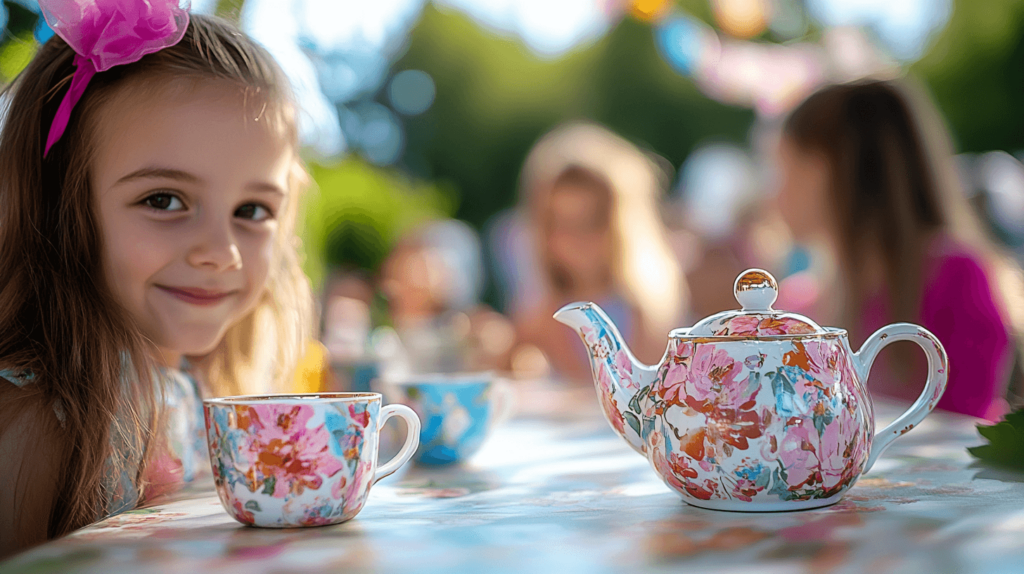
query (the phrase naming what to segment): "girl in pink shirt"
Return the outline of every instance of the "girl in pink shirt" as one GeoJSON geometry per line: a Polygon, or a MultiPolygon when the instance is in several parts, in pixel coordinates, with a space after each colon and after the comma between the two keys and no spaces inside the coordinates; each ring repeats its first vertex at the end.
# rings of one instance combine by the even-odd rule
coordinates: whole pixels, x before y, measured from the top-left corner
{"type": "MultiPolygon", "coordinates": [[[[855,350],[876,328],[898,321],[917,323],[931,331],[942,341],[950,360],[948,386],[938,408],[995,420],[1008,409],[1005,399],[1016,347],[1010,317],[1011,299],[1020,296],[1019,270],[987,240],[959,188],[945,132],[930,116],[930,106],[905,87],[888,82],[870,81],[825,87],[805,100],[786,120],[778,149],[779,179],[778,204],[782,216],[798,241],[819,245],[836,263],[831,284],[821,290],[818,314],[849,330],[855,350]]],[[[924,382],[924,357],[911,346],[898,343],[875,363],[867,386],[872,393],[912,400],[919,395],[924,382]]]]}

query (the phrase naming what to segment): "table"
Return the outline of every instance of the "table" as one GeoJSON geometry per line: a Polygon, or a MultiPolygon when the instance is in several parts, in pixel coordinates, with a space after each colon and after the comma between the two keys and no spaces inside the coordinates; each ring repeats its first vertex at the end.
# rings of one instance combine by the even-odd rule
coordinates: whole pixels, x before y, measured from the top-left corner
{"type": "MultiPolygon", "coordinates": [[[[309,529],[269,530],[243,527],[224,512],[209,482],[192,486],[163,504],[122,514],[20,555],[0,565],[0,572],[200,573],[321,572],[686,572],[999,572],[1024,572],[1024,473],[995,470],[975,463],[964,448],[980,443],[972,418],[938,412],[892,446],[837,506],[813,511],[765,514],[716,512],[690,507],[663,485],[645,460],[630,450],[602,419],[590,388],[573,398],[533,388],[529,409],[494,434],[481,452],[465,466],[442,468],[413,467],[376,485],[362,514],[346,524],[309,529]]],[[[885,403],[875,405],[880,419],[893,419],[900,411],[885,403]]]]}

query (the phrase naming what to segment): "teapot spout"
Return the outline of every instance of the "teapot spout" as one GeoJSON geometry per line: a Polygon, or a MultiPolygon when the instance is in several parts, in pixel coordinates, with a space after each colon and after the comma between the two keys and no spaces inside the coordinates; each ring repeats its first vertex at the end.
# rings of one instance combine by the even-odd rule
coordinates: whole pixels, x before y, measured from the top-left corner
{"type": "Polygon", "coordinates": [[[645,364],[636,359],[614,324],[597,304],[580,302],[566,305],[554,314],[554,319],[574,329],[580,336],[587,348],[597,393],[605,415],[612,427],[638,452],[645,454],[645,447],[642,410],[639,405],[649,386],[654,382],[658,367],[645,364]]]}

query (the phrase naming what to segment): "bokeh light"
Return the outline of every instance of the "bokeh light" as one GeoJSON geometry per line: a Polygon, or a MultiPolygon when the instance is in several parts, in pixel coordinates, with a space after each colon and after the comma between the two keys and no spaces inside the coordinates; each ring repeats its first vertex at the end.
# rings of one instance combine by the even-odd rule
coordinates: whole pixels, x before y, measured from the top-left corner
{"type": "Polygon", "coordinates": [[[679,199],[684,218],[690,228],[713,240],[721,239],[733,232],[740,211],[758,192],[757,173],[753,162],[747,153],[737,146],[722,144],[709,144],[696,149],[683,164],[676,193],[679,199]]]}
{"type": "Polygon", "coordinates": [[[803,3],[798,0],[775,0],[771,6],[769,27],[771,32],[783,40],[789,40],[805,35],[808,30],[808,20],[803,8],[803,3]]]}
{"type": "Polygon", "coordinates": [[[950,17],[952,10],[952,0],[807,0],[807,10],[817,21],[829,27],[844,26],[858,26],[871,29],[886,46],[893,55],[906,61],[920,58],[934,34],[944,28],[950,17]]]}
{"type": "Polygon", "coordinates": [[[658,20],[662,17],[669,13],[672,3],[670,0],[631,0],[629,3],[629,11],[630,15],[642,21],[650,22],[658,20]]]}
{"type": "Polygon", "coordinates": [[[610,27],[610,18],[602,3],[591,0],[434,0],[435,5],[458,9],[492,30],[518,37],[534,52],[545,57],[555,57],[602,37],[610,27]]]}
{"type": "Polygon", "coordinates": [[[432,78],[425,72],[418,70],[405,70],[395,74],[388,87],[388,93],[390,101],[395,110],[405,115],[418,115],[428,110],[434,100],[436,88],[432,78]]]}
{"type": "Polygon", "coordinates": [[[693,75],[702,65],[707,66],[718,58],[719,43],[714,31],[693,18],[678,13],[666,18],[655,30],[656,45],[663,58],[678,71],[686,75],[693,75]]]}
{"type": "Polygon", "coordinates": [[[769,7],[766,0],[712,0],[712,6],[716,21],[724,32],[734,37],[744,39],[756,36],[766,29],[768,22],[768,13],[769,7]]]}
{"type": "Polygon", "coordinates": [[[395,162],[400,156],[403,149],[404,133],[399,119],[390,109],[376,102],[366,101],[341,110],[343,124],[346,133],[352,136],[352,143],[369,162],[379,165],[388,165],[395,162]]]}

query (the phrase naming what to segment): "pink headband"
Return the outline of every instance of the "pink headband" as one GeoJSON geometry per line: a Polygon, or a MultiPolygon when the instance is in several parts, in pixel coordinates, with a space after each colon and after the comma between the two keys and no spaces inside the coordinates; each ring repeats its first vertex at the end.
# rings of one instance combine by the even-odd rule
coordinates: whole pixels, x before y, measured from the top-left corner
{"type": "Polygon", "coordinates": [[[144,56],[175,44],[181,40],[188,25],[190,0],[39,0],[41,11],[47,23],[76,53],[74,63],[76,67],[68,90],[58,108],[50,128],[44,152],[44,158],[52,146],[59,140],[67,126],[72,110],[83,94],[89,82],[96,72],[105,71],[114,66],[136,62],[144,56]]]}

